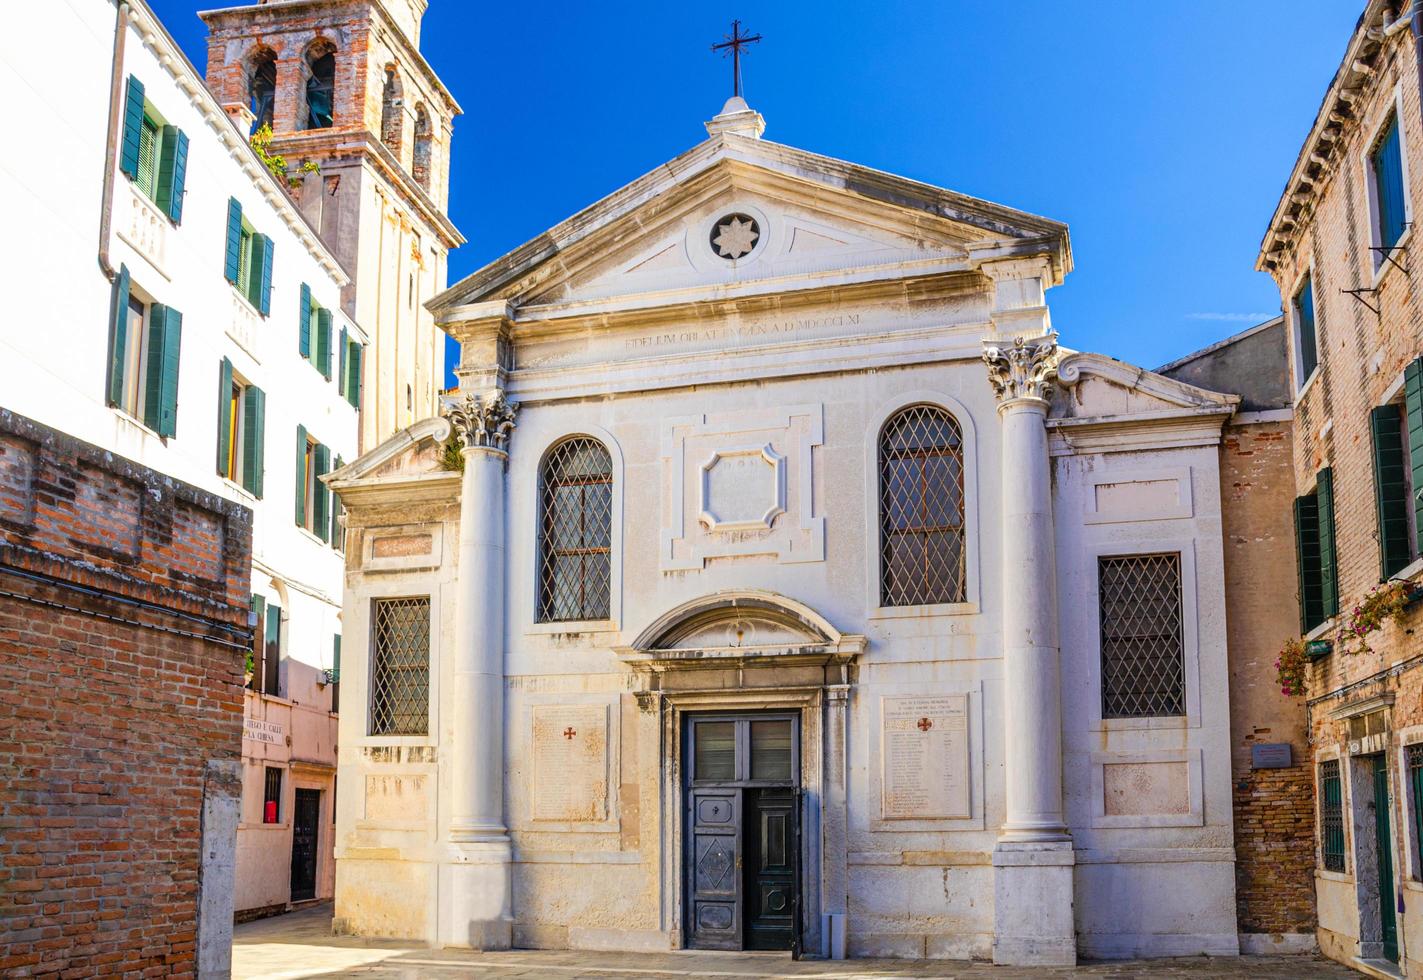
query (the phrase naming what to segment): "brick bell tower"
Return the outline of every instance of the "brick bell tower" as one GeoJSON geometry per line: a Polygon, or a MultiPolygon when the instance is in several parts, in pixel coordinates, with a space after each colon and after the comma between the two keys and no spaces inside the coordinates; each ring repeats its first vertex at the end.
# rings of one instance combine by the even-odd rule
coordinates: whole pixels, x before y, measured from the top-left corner
{"type": "Polygon", "coordinates": [[[207,85],[245,130],[269,123],[275,133],[271,149],[287,158],[294,173],[304,160],[318,164],[319,173],[307,174],[294,193],[306,215],[353,277],[339,301],[372,338],[363,360],[362,451],[370,449],[402,427],[435,414],[444,370],[444,338],[423,304],[446,287],[448,252],[464,241],[448,217],[449,153],[453,119],[461,110],[419,50],[420,25],[428,0],[271,0],[201,13],[209,29],[207,85]]]}

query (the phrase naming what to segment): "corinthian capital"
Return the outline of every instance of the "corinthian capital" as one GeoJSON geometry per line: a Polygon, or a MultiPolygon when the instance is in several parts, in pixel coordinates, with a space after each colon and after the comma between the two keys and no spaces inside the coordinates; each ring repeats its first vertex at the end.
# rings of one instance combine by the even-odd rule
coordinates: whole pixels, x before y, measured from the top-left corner
{"type": "Polygon", "coordinates": [[[494,389],[482,395],[466,393],[461,401],[452,402],[445,410],[445,417],[449,419],[464,448],[484,448],[503,451],[511,432],[515,425],[514,418],[518,405],[506,399],[502,390],[494,389]]]}
{"type": "Polygon", "coordinates": [[[1057,374],[1058,356],[1056,334],[1050,333],[1041,337],[1030,339],[1018,336],[1008,346],[985,341],[983,359],[988,367],[989,380],[999,401],[1004,402],[1026,398],[1046,400],[1050,397],[1057,374]]]}

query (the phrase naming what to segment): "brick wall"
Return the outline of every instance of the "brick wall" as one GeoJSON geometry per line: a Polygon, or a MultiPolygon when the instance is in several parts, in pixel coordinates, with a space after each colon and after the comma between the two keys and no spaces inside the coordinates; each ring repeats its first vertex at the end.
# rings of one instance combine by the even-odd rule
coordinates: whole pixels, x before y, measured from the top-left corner
{"type": "Polygon", "coordinates": [[[1304,705],[1282,695],[1273,662],[1284,640],[1298,632],[1298,611],[1292,597],[1281,597],[1276,586],[1293,575],[1295,556],[1291,515],[1294,480],[1290,421],[1231,425],[1225,432],[1221,452],[1222,516],[1225,550],[1227,624],[1230,676],[1233,793],[1237,888],[1238,926],[1242,933],[1309,933],[1315,926],[1312,775],[1304,705]],[[1285,769],[1253,769],[1251,749],[1259,743],[1289,743],[1294,765],[1285,769]]]}
{"type": "Polygon", "coordinates": [[[200,876],[208,874],[207,890],[222,887],[213,865],[203,866],[203,804],[213,796],[214,764],[236,764],[240,754],[243,650],[246,646],[251,524],[248,510],[0,409],[0,714],[10,722],[0,746],[0,974],[7,976],[89,976],[115,974],[172,977],[194,975],[201,936],[222,935],[223,905],[210,893],[205,916],[199,916],[200,876]]]}

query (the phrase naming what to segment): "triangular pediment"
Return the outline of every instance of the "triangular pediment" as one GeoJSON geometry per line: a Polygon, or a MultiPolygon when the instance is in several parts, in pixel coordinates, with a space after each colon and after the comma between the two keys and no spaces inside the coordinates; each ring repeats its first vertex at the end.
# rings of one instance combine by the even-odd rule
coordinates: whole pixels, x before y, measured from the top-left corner
{"type": "Polygon", "coordinates": [[[979,257],[1024,254],[1049,255],[1057,279],[1071,267],[1066,228],[1059,223],[932,186],[781,145],[723,133],[612,194],[452,286],[429,305],[443,322],[456,309],[497,300],[514,308],[574,306],[625,297],[651,298],[653,303],[717,299],[732,285],[743,291],[784,292],[833,281],[838,284],[973,270],[979,257]]]}
{"type": "Polygon", "coordinates": [[[436,416],[418,422],[397,432],[378,446],[364,453],[355,460],[325,475],[322,479],[331,486],[343,488],[364,484],[410,482],[451,475],[458,480],[458,472],[451,470],[446,458],[445,448],[451,434],[451,425],[447,419],[436,416]]]}

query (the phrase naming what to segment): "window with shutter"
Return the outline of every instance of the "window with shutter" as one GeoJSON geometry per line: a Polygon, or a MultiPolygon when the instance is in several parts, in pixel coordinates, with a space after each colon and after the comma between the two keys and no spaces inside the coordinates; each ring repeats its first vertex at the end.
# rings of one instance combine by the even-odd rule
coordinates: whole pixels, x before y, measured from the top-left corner
{"type": "Polygon", "coordinates": [[[157,175],[159,132],[159,125],[150,117],[145,114],[139,132],[139,151],[136,174],[134,180],[135,184],[143,194],[156,203],[157,191],[157,175]]]}
{"type": "MultiPolygon", "coordinates": [[[[333,635],[333,665],[331,673],[331,713],[339,713],[339,699],[342,637],[339,632],[333,635]]],[[[335,782],[333,777],[333,807],[334,803],[335,782]]]]}
{"type": "Polygon", "coordinates": [[[126,265],[121,265],[113,284],[109,332],[109,345],[108,368],[105,388],[108,405],[120,405],[123,400],[130,313],[130,277],[126,265]]]}
{"type": "Polygon", "coordinates": [[[164,320],[162,341],[163,347],[161,370],[158,423],[156,429],[162,437],[176,437],[176,419],[180,362],[182,323],[182,313],[171,307],[164,307],[164,320]]]}
{"type": "Polygon", "coordinates": [[[1319,789],[1321,861],[1323,868],[1329,871],[1344,872],[1346,867],[1345,852],[1345,839],[1341,776],[1339,759],[1323,761],[1319,767],[1319,789]]]}
{"type": "Polygon", "coordinates": [[[176,127],[169,125],[162,128],[157,177],[155,203],[176,223],[181,221],[188,146],[188,140],[185,134],[176,127]]]}
{"type": "Polygon", "coordinates": [[[161,436],[176,436],[176,416],[182,321],[181,312],[161,304],[149,302],[139,291],[125,267],[121,267],[113,292],[106,401],[136,419],[161,436]]]}
{"type": "Polygon", "coordinates": [[[310,529],[324,541],[330,540],[329,490],[321,479],[330,469],[330,454],[327,446],[317,443],[314,448],[314,466],[312,474],[312,521],[310,529]]]}
{"type": "Polygon", "coordinates": [[[131,179],[137,179],[139,163],[141,136],[143,126],[145,109],[145,88],[136,76],[130,75],[127,82],[124,113],[124,125],[120,155],[120,171],[131,179]]]}
{"type": "Polygon", "coordinates": [[[1327,619],[1338,614],[1339,600],[1332,472],[1331,467],[1318,471],[1315,494],[1317,503],[1319,529],[1320,585],[1323,617],[1327,619]]]}
{"type": "Polygon", "coordinates": [[[337,348],[339,355],[336,376],[338,388],[338,395],[344,396],[346,395],[348,348],[349,343],[347,329],[343,326],[340,332],[337,348]]]}
{"type": "Polygon", "coordinates": [[[225,357],[220,361],[218,396],[217,461],[217,474],[236,481],[240,458],[236,450],[241,440],[239,434],[242,421],[240,409],[241,397],[241,387],[234,379],[231,361],[225,357]]]}
{"type": "Polygon", "coordinates": [[[317,338],[316,365],[326,379],[331,380],[331,359],[332,317],[330,311],[320,307],[317,311],[317,338]]]}
{"type": "Polygon", "coordinates": [[[1319,517],[1316,496],[1311,493],[1295,499],[1294,509],[1301,625],[1301,633],[1305,634],[1324,621],[1319,548],[1319,517]]]}
{"type": "Polygon", "coordinates": [[[251,608],[255,617],[252,640],[250,675],[247,680],[246,687],[251,690],[258,690],[263,673],[266,640],[265,625],[267,611],[265,597],[254,594],[251,598],[251,608]]]}
{"type": "Polygon", "coordinates": [[[266,620],[262,692],[276,696],[281,696],[280,683],[280,664],[282,657],[281,628],[281,608],[268,602],[266,620]]]}
{"type": "Polygon", "coordinates": [[[1292,305],[1294,313],[1294,331],[1296,346],[1297,385],[1301,387],[1314,373],[1318,365],[1317,344],[1317,335],[1314,306],[1314,296],[1311,277],[1307,275],[1295,295],[1292,305]]]}
{"type": "Polygon", "coordinates": [[[1380,581],[1386,581],[1413,561],[1414,551],[1409,525],[1409,484],[1406,453],[1404,448],[1402,414],[1397,404],[1378,406],[1370,414],[1370,425],[1380,561],[1380,581]]]}
{"type": "Polygon", "coordinates": [[[346,385],[346,398],[353,407],[359,409],[361,405],[362,373],[363,347],[359,342],[351,341],[347,367],[349,374],[346,385]]]}
{"type": "MultiPolygon", "coordinates": [[[[339,552],[344,552],[344,530],[341,520],[344,508],[339,495],[334,492],[330,492],[331,508],[331,518],[330,541],[334,549],[339,552]]],[[[343,459],[338,455],[335,459],[332,467],[333,471],[341,469],[344,465],[343,459]]]]}
{"type": "MultiPolygon", "coordinates": [[[[1378,244],[1386,249],[1396,244],[1401,237],[1407,225],[1402,153],[1398,121],[1396,114],[1387,125],[1370,155],[1370,168],[1375,208],[1374,218],[1378,244]]],[[[1373,257],[1376,269],[1384,260],[1384,252],[1373,257]]]]}
{"type": "Polygon", "coordinates": [[[264,471],[265,393],[255,386],[249,385],[243,391],[242,467],[242,486],[259,499],[263,496],[264,471]]]}
{"type": "Polygon", "coordinates": [[[309,284],[302,283],[300,289],[299,316],[299,351],[303,358],[310,359],[312,346],[311,341],[313,310],[314,309],[309,284]]]}
{"type": "Polygon", "coordinates": [[[254,279],[258,285],[258,294],[254,304],[263,316],[270,315],[270,306],[273,274],[274,246],[272,240],[264,235],[257,235],[256,248],[260,265],[254,279]]]}
{"type": "Polygon", "coordinates": [[[297,425],[296,454],[295,515],[296,525],[303,527],[307,526],[309,510],[308,503],[308,491],[311,460],[311,445],[305,427],[297,425]]]}
{"type": "MultiPolygon", "coordinates": [[[[1423,357],[1410,363],[1405,369],[1404,382],[1405,412],[1404,418],[1405,440],[1408,451],[1410,484],[1411,488],[1423,488],[1423,357]]],[[[1414,520],[1414,551],[1423,555],[1423,498],[1416,491],[1413,495],[1412,509],[1414,520]]]]}
{"type": "Polygon", "coordinates": [[[241,290],[242,248],[242,237],[243,225],[241,205],[236,198],[229,198],[226,236],[225,277],[241,290]]]}

